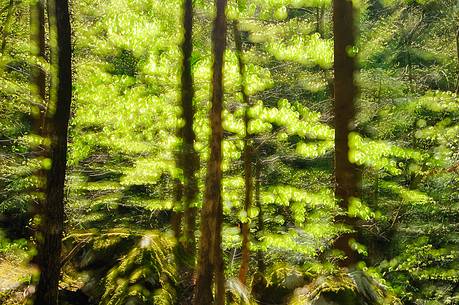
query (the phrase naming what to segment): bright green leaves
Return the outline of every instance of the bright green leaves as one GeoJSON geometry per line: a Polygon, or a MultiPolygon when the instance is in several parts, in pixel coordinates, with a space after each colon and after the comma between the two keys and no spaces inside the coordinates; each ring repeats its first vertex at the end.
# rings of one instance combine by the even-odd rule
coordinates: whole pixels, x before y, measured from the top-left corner
{"type": "Polygon", "coordinates": [[[315,241],[313,237],[307,234],[304,230],[299,230],[291,229],[286,232],[280,233],[265,233],[262,238],[262,241],[259,245],[260,248],[265,251],[269,249],[275,249],[288,252],[292,252],[301,254],[305,255],[309,257],[316,255],[316,247],[311,244],[315,241]]]}
{"type": "Polygon", "coordinates": [[[433,203],[433,199],[426,194],[418,190],[414,190],[406,188],[397,184],[397,183],[385,181],[381,183],[381,187],[390,191],[398,195],[402,198],[403,202],[411,204],[424,204],[433,203]]]}
{"type": "MultiPolygon", "coordinates": [[[[249,117],[260,121],[259,125],[263,130],[262,122],[266,122],[280,127],[284,127],[287,134],[292,135],[297,135],[304,138],[323,140],[329,140],[334,138],[334,131],[325,124],[319,122],[320,115],[309,110],[299,104],[292,106],[287,100],[283,99],[278,102],[278,108],[270,108],[264,107],[262,102],[260,101],[249,110],[249,117]]],[[[258,132],[250,132],[254,134],[258,132]]]]}
{"type": "Polygon", "coordinates": [[[330,40],[323,40],[318,33],[304,37],[300,36],[294,36],[288,41],[283,42],[273,41],[269,42],[267,48],[269,53],[273,54],[274,57],[279,60],[295,62],[309,67],[317,65],[325,69],[330,69],[333,64],[333,42],[330,40]]]}
{"type": "Polygon", "coordinates": [[[176,98],[175,94],[169,93],[157,96],[151,95],[147,86],[138,84],[134,78],[127,76],[113,76],[94,67],[80,66],[80,80],[76,91],[77,103],[77,112],[72,122],[78,129],[86,131],[71,146],[71,161],[74,163],[85,158],[92,149],[105,146],[111,150],[132,154],[156,151],[165,147],[173,148],[176,143],[175,139],[166,131],[175,129],[178,124],[177,118],[178,108],[169,106],[170,98],[176,98]],[[158,124],[152,124],[152,117],[157,119],[158,124]],[[84,79],[82,75],[87,75],[84,79]],[[154,141],[155,145],[151,145],[154,141]]]}
{"type": "Polygon", "coordinates": [[[245,132],[244,128],[244,123],[242,118],[243,114],[239,114],[238,116],[232,114],[226,110],[224,110],[222,114],[223,118],[223,126],[224,130],[225,130],[232,133],[237,134],[242,137],[242,135],[243,137],[245,132]]]}
{"type": "Polygon", "coordinates": [[[242,177],[224,177],[222,184],[223,184],[223,202],[224,212],[229,215],[235,211],[242,210],[242,201],[244,190],[244,181],[242,177]]]}
{"type": "MultiPolygon", "coordinates": [[[[245,66],[245,70],[246,94],[251,95],[261,92],[272,87],[273,85],[273,81],[269,70],[253,63],[247,63],[245,66]]],[[[224,84],[225,92],[237,95],[238,99],[242,100],[241,95],[240,97],[241,80],[236,53],[232,51],[228,50],[225,53],[224,78],[224,84]]],[[[210,87],[211,61],[210,57],[204,57],[196,63],[194,70],[195,83],[199,84],[196,88],[196,98],[198,102],[205,101],[209,98],[210,87]]]]}
{"type": "Polygon", "coordinates": [[[423,108],[433,112],[446,112],[450,113],[459,112],[459,100],[455,94],[450,92],[433,91],[431,92],[427,92],[427,94],[413,101],[413,103],[419,111],[422,107],[423,108]]]}
{"type": "Polygon", "coordinates": [[[366,205],[359,199],[354,197],[349,200],[348,214],[350,217],[359,218],[363,220],[367,221],[375,217],[375,213],[366,205]]]}
{"type": "Polygon", "coordinates": [[[290,186],[274,186],[262,193],[262,197],[261,200],[264,205],[273,204],[280,206],[289,206],[292,213],[292,216],[297,226],[302,227],[304,224],[307,216],[306,211],[309,209],[324,207],[328,209],[334,209],[334,198],[332,193],[328,190],[323,190],[318,193],[313,193],[290,186]]]}
{"type": "Polygon", "coordinates": [[[334,203],[333,194],[328,190],[324,190],[319,193],[313,193],[293,187],[289,186],[273,186],[263,193],[261,201],[265,204],[270,204],[274,203],[279,205],[288,206],[291,201],[301,202],[310,206],[311,207],[324,206],[333,207],[334,203]]]}
{"type": "Polygon", "coordinates": [[[355,239],[350,239],[349,242],[352,249],[358,253],[363,256],[368,256],[368,252],[366,246],[357,242],[355,239]]]}
{"type": "Polygon", "coordinates": [[[459,253],[456,249],[442,248],[437,248],[425,238],[420,238],[408,246],[405,253],[399,257],[395,258],[381,266],[392,273],[407,273],[412,278],[416,280],[424,280],[437,281],[439,280],[457,282],[459,281],[459,273],[455,267],[455,263],[459,257],[459,253]]]}
{"type": "Polygon", "coordinates": [[[302,143],[298,143],[296,149],[296,153],[300,156],[304,158],[311,159],[320,157],[326,154],[334,149],[334,142],[332,141],[324,141],[322,142],[302,143]]]}
{"type": "Polygon", "coordinates": [[[246,87],[246,91],[247,95],[251,96],[270,88],[274,85],[271,75],[270,71],[257,65],[251,64],[245,64],[246,82],[247,83],[246,87]]]}
{"type": "Polygon", "coordinates": [[[306,8],[329,7],[331,4],[331,0],[253,0],[248,2],[244,7],[237,8],[236,5],[230,5],[229,11],[231,17],[242,16],[247,17],[251,17],[254,15],[258,15],[257,18],[264,20],[272,19],[279,20],[283,20],[287,18],[289,9],[306,8]]]}
{"type": "Polygon", "coordinates": [[[272,129],[272,125],[271,124],[267,122],[263,122],[262,120],[258,119],[254,119],[249,122],[248,129],[249,134],[256,134],[267,133],[272,129]]]}
{"type": "Polygon", "coordinates": [[[379,170],[384,170],[393,175],[398,175],[402,174],[405,163],[401,163],[397,162],[397,159],[406,160],[421,161],[425,158],[423,154],[415,150],[399,147],[383,141],[374,141],[362,138],[361,136],[356,133],[352,133],[349,137],[349,142],[350,148],[349,157],[350,161],[359,165],[366,165],[379,170]]]}
{"type": "Polygon", "coordinates": [[[173,177],[178,177],[178,170],[175,166],[175,162],[171,161],[159,161],[155,159],[140,159],[135,162],[135,167],[128,169],[125,175],[121,180],[121,185],[132,185],[155,184],[164,173],[168,173],[173,177]]]}
{"type": "Polygon", "coordinates": [[[105,10],[105,16],[104,21],[98,25],[106,31],[107,43],[107,47],[116,46],[116,47],[134,51],[137,56],[142,55],[145,51],[150,49],[152,45],[159,46],[163,48],[177,46],[181,39],[179,35],[167,35],[178,28],[180,7],[180,1],[172,1],[162,2],[114,0],[109,6],[104,6],[105,10]],[[123,11],[123,15],[118,13],[123,11]]]}
{"type": "Polygon", "coordinates": [[[418,129],[415,134],[415,138],[438,143],[437,147],[431,152],[432,157],[428,162],[430,166],[435,166],[442,167],[450,165],[453,161],[454,157],[455,149],[459,143],[459,126],[455,118],[459,112],[459,101],[455,94],[447,92],[428,92],[427,94],[413,101],[410,105],[418,113],[422,114],[426,112],[432,117],[436,117],[436,120],[426,121],[430,118],[425,115],[418,119],[417,124],[418,129]]]}

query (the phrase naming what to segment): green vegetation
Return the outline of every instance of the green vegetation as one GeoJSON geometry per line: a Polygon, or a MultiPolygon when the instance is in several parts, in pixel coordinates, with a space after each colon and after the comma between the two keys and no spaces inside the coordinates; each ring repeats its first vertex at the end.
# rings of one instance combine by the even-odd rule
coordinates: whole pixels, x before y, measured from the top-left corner
{"type": "Polygon", "coordinates": [[[223,304],[370,304],[459,305],[459,8],[454,0],[227,0],[104,0],[0,0],[0,231],[0,304],[67,304],[188,304],[200,305],[223,304]],[[355,42],[341,50],[336,16],[349,17],[349,10],[340,10],[340,3],[354,8],[345,25],[356,28],[355,42]],[[354,62],[343,70],[355,78],[356,91],[338,85],[342,59],[354,62]],[[70,10],[71,46],[66,44],[65,7],[70,10]],[[343,171],[340,157],[343,134],[348,166],[343,171]],[[218,77],[220,68],[223,76],[221,89],[218,77]],[[226,19],[217,8],[226,8],[226,19]],[[350,124],[342,124],[345,116],[350,124]]]}

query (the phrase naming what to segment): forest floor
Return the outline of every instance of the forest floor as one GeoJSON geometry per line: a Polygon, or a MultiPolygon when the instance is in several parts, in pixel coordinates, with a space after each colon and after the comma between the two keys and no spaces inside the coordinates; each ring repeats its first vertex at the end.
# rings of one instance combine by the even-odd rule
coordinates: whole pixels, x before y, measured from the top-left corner
{"type": "Polygon", "coordinates": [[[23,263],[20,259],[13,257],[0,257],[0,304],[22,304],[25,297],[28,293],[29,288],[25,283],[29,282],[33,271],[30,267],[23,263]]]}
{"type": "Polygon", "coordinates": [[[0,292],[8,290],[12,290],[17,288],[32,275],[32,270],[28,267],[23,265],[21,262],[4,258],[0,258],[0,292]]]}

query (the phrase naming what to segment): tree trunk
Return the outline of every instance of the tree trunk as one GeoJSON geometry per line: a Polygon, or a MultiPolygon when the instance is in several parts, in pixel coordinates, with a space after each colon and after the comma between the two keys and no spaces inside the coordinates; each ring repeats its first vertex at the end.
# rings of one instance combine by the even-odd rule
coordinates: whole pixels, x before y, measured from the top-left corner
{"type": "MultiPolygon", "coordinates": [[[[174,236],[177,242],[176,247],[176,259],[177,265],[181,265],[181,246],[179,242],[182,232],[181,228],[182,218],[182,213],[179,211],[172,211],[171,222],[171,226],[174,233],[174,236]]],[[[181,205],[183,194],[183,186],[179,178],[175,178],[177,179],[173,179],[173,183],[174,201],[177,205],[181,205]]]]}
{"type": "MultiPolygon", "coordinates": [[[[46,49],[45,26],[45,0],[39,0],[31,6],[31,20],[30,24],[31,32],[31,39],[33,47],[33,52],[31,53],[43,62],[46,60],[46,49]]],[[[33,67],[31,74],[31,78],[32,82],[35,86],[34,95],[38,97],[37,114],[34,118],[33,125],[34,133],[42,137],[46,137],[45,126],[45,120],[47,104],[46,93],[46,86],[47,72],[40,66],[38,65],[33,67]]]]}
{"type": "Polygon", "coordinates": [[[456,85],[456,91],[455,89],[456,94],[459,94],[459,26],[456,32],[456,45],[457,57],[458,73],[456,85]]]}
{"type": "Polygon", "coordinates": [[[53,110],[52,117],[49,121],[47,128],[51,139],[51,155],[52,165],[47,175],[46,196],[44,208],[41,215],[38,263],[40,271],[40,277],[35,296],[35,305],[54,305],[58,303],[58,286],[60,275],[60,257],[61,253],[64,215],[64,194],[67,152],[68,125],[70,116],[72,93],[71,31],[68,0],[56,0],[55,5],[55,11],[57,32],[58,68],[56,105],[53,110]]]}
{"type": "MultiPolygon", "coordinates": [[[[349,143],[348,138],[353,129],[353,120],[355,113],[355,98],[357,89],[354,81],[355,59],[351,51],[355,43],[353,8],[352,1],[348,0],[334,0],[333,5],[334,55],[334,71],[335,75],[334,88],[335,132],[335,194],[339,201],[341,208],[347,213],[350,201],[354,197],[358,197],[358,192],[359,174],[356,165],[350,162],[349,157],[349,143]]],[[[349,244],[351,239],[355,239],[354,234],[344,234],[335,241],[335,247],[343,252],[347,257],[340,262],[341,266],[348,267],[358,263],[358,257],[349,244]]],[[[351,227],[355,226],[355,220],[347,216],[337,217],[336,221],[343,223],[351,227]]]]}
{"type": "MultiPolygon", "coordinates": [[[[257,226],[257,238],[260,243],[261,240],[261,235],[264,230],[264,218],[261,201],[261,165],[257,161],[255,169],[255,202],[258,209],[257,226]]],[[[266,268],[265,264],[262,250],[257,250],[257,267],[259,273],[264,274],[266,268]]]]}
{"type": "MultiPolygon", "coordinates": [[[[47,137],[45,129],[46,119],[46,110],[48,102],[46,95],[46,84],[47,72],[39,65],[33,65],[31,70],[30,79],[32,86],[32,99],[33,109],[31,118],[32,124],[31,132],[36,135],[43,141],[36,147],[34,147],[34,155],[40,162],[45,158],[49,158],[49,151],[43,140],[47,137]]],[[[36,1],[30,8],[30,28],[31,34],[30,38],[31,42],[31,55],[35,57],[39,60],[44,61],[46,54],[45,21],[45,6],[44,1],[36,1]]],[[[43,200],[45,192],[47,170],[41,166],[34,174],[39,182],[35,191],[37,195],[31,208],[31,218],[41,215],[44,204],[43,200]]],[[[29,262],[36,266],[38,257],[34,256],[29,262]]]]}
{"type": "MultiPolygon", "coordinates": [[[[250,107],[250,102],[249,97],[246,92],[245,66],[242,57],[243,53],[241,35],[238,29],[238,22],[234,21],[233,27],[235,44],[236,48],[236,53],[241,81],[241,92],[243,99],[244,106],[246,107],[244,115],[244,126],[245,130],[243,154],[244,168],[245,191],[244,206],[244,210],[247,216],[252,205],[253,189],[252,166],[252,149],[250,141],[250,136],[248,132],[248,128],[249,120],[248,111],[250,107]]],[[[242,256],[239,274],[239,279],[245,286],[247,274],[249,270],[250,253],[249,246],[250,241],[249,238],[250,229],[248,220],[242,224],[241,230],[242,232],[242,256]]]]}
{"type": "Polygon", "coordinates": [[[184,120],[184,126],[181,133],[183,138],[183,154],[182,165],[185,183],[184,188],[184,246],[185,252],[194,267],[195,247],[196,208],[192,206],[198,192],[198,186],[195,174],[199,167],[199,157],[194,148],[195,139],[196,137],[193,129],[193,125],[195,110],[193,104],[193,100],[194,94],[191,61],[193,48],[192,41],[193,13],[193,7],[192,0],[185,0],[184,5],[184,17],[183,21],[184,33],[184,40],[182,45],[183,61],[183,68],[181,77],[182,91],[181,103],[182,111],[182,116],[184,120]]]}
{"type": "MultiPolygon", "coordinates": [[[[261,304],[265,302],[271,302],[269,294],[267,293],[268,285],[266,278],[265,279],[266,264],[264,260],[264,254],[262,250],[258,249],[256,254],[257,268],[257,272],[254,273],[253,279],[251,283],[251,293],[261,304]]],[[[254,189],[255,193],[255,204],[258,210],[259,210],[257,218],[257,231],[255,237],[258,243],[262,243],[262,237],[264,229],[264,216],[261,201],[261,164],[260,160],[257,160],[254,167],[255,181],[254,189]]]]}
{"type": "Polygon", "coordinates": [[[324,21],[325,9],[325,5],[323,4],[316,8],[316,32],[320,34],[323,39],[324,37],[324,21]]]}
{"type": "Polygon", "coordinates": [[[197,305],[212,304],[212,284],[213,274],[215,274],[216,292],[216,299],[215,304],[220,305],[224,304],[225,300],[225,286],[223,256],[221,245],[221,232],[223,220],[223,213],[221,193],[222,167],[221,169],[222,155],[222,145],[223,133],[222,122],[223,96],[224,92],[223,87],[223,75],[224,53],[226,46],[226,34],[227,26],[225,12],[227,0],[215,0],[216,6],[216,15],[212,35],[213,60],[212,91],[212,103],[210,113],[210,121],[212,133],[210,143],[210,155],[208,163],[204,204],[201,213],[201,231],[199,259],[197,277],[197,281],[195,289],[194,304],[197,305]]]}
{"type": "Polygon", "coordinates": [[[180,184],[182,191],[177,202],[183,201],[183,213],[176,213],[174,219],[176,220],[175,229],[177,242],[177,257],[176,255],[178,273],[181,279],[180,283],[181,293],[179,300],[179,304],[186,304],[191,300],[193,291],[192,286],[195,261],[196,244],[195,239],[196,213],[196,208],[192,206],[198,192],[198,187],[195,173],[199,166],[199,158],[194,148],[195,136],[193,128],[194,112],[193,100],[194,94],[191,61],[193,48],[192,41],[193,13],[193,7],[192,0],[185,0],[183,3],[183,21],[184,39],[181,47],[182,51],[181,96],[182,119],[184,120],[184,126],[178,129],[178,135],[182,141],[181,145],[177,158],[177,166],[183,170],[184,180],[183,185],[177,180],[177,188],[180,184]],[[180,231],[181,222],[183,225],[183,231],[180,231]]]}
{"type": "Polygon", "coordinates": [[[11,20],[13,15],[14,7],[14,0],[10,0],[8,5],[6,18],[2,28],[2,39],[0,53],[3,54],[4,54],[6,48],[7,38],[7,37],[9,33],[9,28],[11,20]]]}

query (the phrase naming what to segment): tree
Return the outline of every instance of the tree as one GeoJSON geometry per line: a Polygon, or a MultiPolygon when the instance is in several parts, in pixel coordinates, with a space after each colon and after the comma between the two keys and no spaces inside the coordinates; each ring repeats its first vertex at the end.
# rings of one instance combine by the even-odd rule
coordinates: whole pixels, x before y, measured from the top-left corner
{"type": "Polygon", "coordinates": [[[197,209],[193,205],[199,190],[195,173],[199,168],[199,156],[194,147],[196,137],[193,126],[195,111],[193,103],[194,94],[192,70],[192,59],[193,43],[192,39],[193,27],[193,5],[192,0],[185,0],[183,3],[183,25],[184,35],[181,47],[182,51],[181,94],[181,117],[184,121],[184,125],[178,128],[178,136],[182,142],[177,157],[177,167],[183,171],[183,185],[178,177],[176,180],[176,200],[179,204],[183,200],[183,213],[175,213],[173,217],[173,226],[176,233],[177,245],[177,256],[178,272],[183,276],[181,282],[186,291],[182,292],[181,298],[185,300],[189,298],[188,293],[193,291],[185,287],[190,284],[195,264],[196,240],[195,242],[196,216],[197,209]],[[181,223],[183,220],[183,234],[181,231],[181,223]]]}
{"type": "MultiPolygon", "coordinates": [[[[45,0],[39,0],[34,3],[31,8],[31,33],[32,31],[31,39],[33,43],[33,52],[39,60],[46,60],[46,48],[45,25],[45,0]]],[[[37,106],[37,114],[34,120],[34,130],[37,135],[44,136],[44,122],[47,103],[46,98],[46,82],[47,74],[44,68],[38,65],[32,70],[32,82],[36,88],[38,100],[36,104],[37,106]]]]}
{"type": "MultiPolygon", "coordinates": [[[[350,150],[349,136],[353,130],[353,120],[355,113],[355,108],[354,104],[357,91],[354,81],[355,60],[354,47],[355,43],[354,14],[354,9],[352,1],[348,0],[334,0],[333,5],[334,54],[334,69],[335,77],[334,81],[335,137],[335,194],[339,201],[342,208],[346,214],[353,199],[358,197],[358,192],[359,174],[355,164],[351,163],[349,158],[350,150]]],[[[350,244],[355,237],[355,234],[343,234],[335,241],[335,247],[345,253],[346,257],[341,263],[342,266],[349,267],[355,265],[358,259],[350,244]]],[[[336,220],[352,227],[355,221],[346,215],[336,220]]]]}
{"type": "Polygon", "coordinates": [[[198,192],[198,188],[195,173],[199,166],[199,157],[194,147],[195,140],[196,136],[193,127],[194,116],[195,112],[193,102],[194,94],[192,72],[192,53],[193,49],[192,38],[193,16],[193,7],[192,0],[184,0],[184,15],[183,20],[184,34],[184,38],[182,46],[182,52],[183,56],[181,80],[182,90],[181,104],[182,110],[182,117],[184,121],[184,125],[181,131],[181,135],[183,139],[182,149],[181,166],[183,170],[185,184],[184,187],[184,248],[189,259],[194,265],[195,247],[195,234],[196,208],[192,206],[198,192]]]}
{"type": "MultiPolygon", "coordinates": [[[[249,118],[248,112],[251,106],[249,97],[246,92],[247,85],[245,76],[246,76],[245,66],[242,58],[243,54],[241,34],[238,28],[238,22],[234,20],[233,28],[234,38],[238,63],[238,67],[241,81],[241,92],[245,109],[244,114],[244,144],[243,151],[244,173],[244,187],[245,191],[244,198],[244,209],[245,215],[248,215],[252,205],[253,193],[252,160],[252,152],[251,141],[248,128],[250,119],[249,118]]],[[[250,242],[249,237],[250,229],[248,219],[241,224],[242,237],[242,258],[239,273],[239,280],[244,284],[246,284],[246,279],[249,268],[250,255],[249,244],[250,242]]]]}
{"type": "Polygon", "coordinates": [[[216,298],[215,303],[220,305],[225,303],[225,287],[223,255],[221,245],[221,234],[223,218],[223,210],[221,194],[222,188],[222,170],[221,166],[222,158],[222,148],[223,132],[222,121],[223,99],[224,90],[223,87],[223,76],[224,54],[226,46],[226,42],[227,24],[225,12],[227,0],[216,0],[216,15],[213,28],[212,37],[213,62],[212,69],[212,89],[211,108],[209,116],[212,133],[210,141],[210,156],[207,169],[205,196],[203,207],[201,211],[201,231],[197,277],[194,301],[194,305],[207,304],[212,304],[212,279],[215,274],[216,292],[216,298]]]}
{"type": "Polygon", "coordinates": [[[68,127],[70,116],[72,93],[72,63],[71,30],[68,0],[56,0],[55,5],[57,44],[57,86],[56,103],[48,122],[47,127],[51,142],[50,152],[51,162],[51,167],[47,174],[45,203],[41,212],[38,246],[38,264],[40,271],[40,277],[37,287],[35,299],[35,305],[53,305],[58,303],[58,287],[60,275],[60,258],[64,219],[64,197],[67,153],[68,127]]]}
{"type": "MultiPolygon", "coordinates": [[[[41,161],[45,158],[49,157],[46,146],[43,144],[46,137],[45,129],[46,117],[46,109],[48,102],[47,95],[47,73],[40,63],[32,67],[31,76],[33,102],[32,131],[40,140],[40,144],[35,149],[36,158],[41,161]]],[[[30,26],[31,32],[32,54],[40,61],[44,62],[46,58],[45,16],[45,5],[44,1],[37,1],[31,5],[31,11],[30,26]]],[[[41,165],[35,174],[38,182],[37,189],[37,197],[32,207],[32,216],[39,216],[42,212],[44,205],[43,198],[45,191],[46,170],[41,165]]],[[[34,257],[31,262],[36,263],[37,257],[34,257]]]]}
{"type": "Polygon", "coordinates": [[[9,27],[13,16],[14,8],[14,4],[15,6],[14,0],[10,0],[7,9],[7,14],[4,22],[1,28],[2,35],[2,39],[0,51],[1,54],[4,54],[6,46],[7,40],[7,38],[9,34],[9,27]]]}

